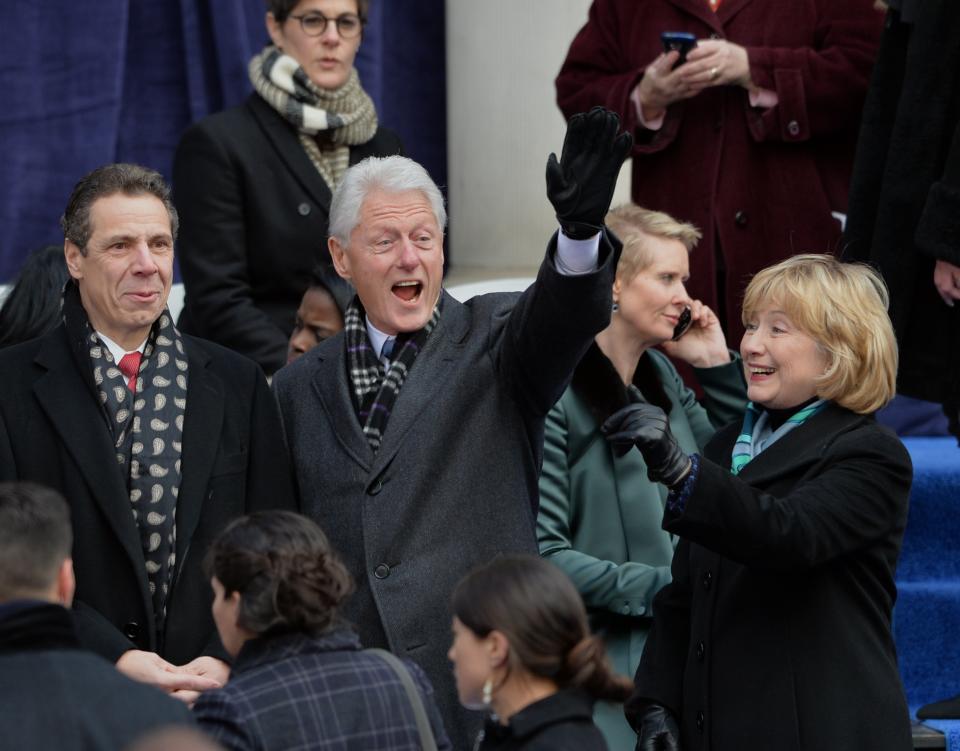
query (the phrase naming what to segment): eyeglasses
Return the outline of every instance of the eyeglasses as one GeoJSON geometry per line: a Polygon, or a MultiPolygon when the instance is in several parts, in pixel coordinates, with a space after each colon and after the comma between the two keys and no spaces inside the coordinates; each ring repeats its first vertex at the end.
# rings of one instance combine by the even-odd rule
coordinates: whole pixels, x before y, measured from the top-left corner
{"type": "Polygon", "coordinates": [[[357,37],[361,32],[364,23],[360,17],[354,14],[344,14],[334,18],[329,18],[318,12],[313,12],[302,15],[292,15],[288,17],[298,20],[305,34],[309,36],[314,37],[324,34],[330,21],[334,22],[339,36],[344,39],[351,39],[357,37]]]}

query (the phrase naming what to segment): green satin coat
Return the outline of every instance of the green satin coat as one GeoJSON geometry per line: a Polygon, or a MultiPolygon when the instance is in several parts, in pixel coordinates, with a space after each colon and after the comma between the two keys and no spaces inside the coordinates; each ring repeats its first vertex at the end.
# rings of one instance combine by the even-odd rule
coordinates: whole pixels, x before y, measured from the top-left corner
{"type": "MultiPolygon", "coordinates": [[[[653,614],[651,605],[655,595],[669,580],[675,539],[661,528],[667,489],[648,480],[646,464],[636,449],[616,459],[599,430],[596,410],[598,401],[609,400],[609,390],[623,384],[609,382],[613,367],[595,357],[585,357],[572,384],[547,416],[537,529],[540,553],[568,574],[582,594],[594,630],[603,636],[614,670],[632,677],[639,662],[653,614]]],[[[698,453],[719,427],[741,419],[747,401],[741,362],[737,357],[728,365],[694,370],[705,394],[703,407],[686,386],[667,357],[657,350],[647,350],[671,407],[669,415],[671,430],[684,451],[698,453]]],[[[598,703],[595,718],[612,749],[633,748],[635,736],[623,717],[621,706],[598,703]]]]}

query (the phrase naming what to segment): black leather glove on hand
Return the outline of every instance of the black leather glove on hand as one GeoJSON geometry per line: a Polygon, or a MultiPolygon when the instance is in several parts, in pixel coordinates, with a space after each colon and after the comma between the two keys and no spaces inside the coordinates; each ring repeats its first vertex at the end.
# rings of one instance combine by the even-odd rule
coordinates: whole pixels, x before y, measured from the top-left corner
{"type": "Polygon", "coordinates": [[[639,718],[640,726],[636,751],[679,751],[679,730],[675,719],[669,710],[658,704],[650,704],[641,714],[639,718]]]}
{"type": "Polygon", "coordinates": [[[614,453],[619,457],[624,456],[634,444],[640,451],[647,465],[649,480],[673,487],[685,477],[691,465],[690,457],[680,448],[670,430],[667,415],[658,407],[645,402],[631,404],[617,411],[603,423],[601,430],[613,447],[614,453]]]}
{"type": "Polygon", "coordinates": [[[587,239],[600,231],[611,202],[620,168],[632,146],[632,138],[628,132],[617,135],[620,121],[615,113],[600,107],[595,107],[588,113],[575,114],[569,121],[559,162],[554,152],[548,158],[546,171],[547,195],[554,208],[563,233],[573,239],[587,239]]]}

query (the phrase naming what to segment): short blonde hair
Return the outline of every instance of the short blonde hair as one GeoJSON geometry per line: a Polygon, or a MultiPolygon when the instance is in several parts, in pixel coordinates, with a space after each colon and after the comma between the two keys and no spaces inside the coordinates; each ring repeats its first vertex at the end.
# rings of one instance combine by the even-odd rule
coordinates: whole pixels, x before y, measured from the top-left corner
{"type": "Polygon", "coordinates": [[[651,265],[654,259],[647,240],[650,236],[680,241],[690,253],[701,237],[700,231],[692,224],[680,222],[665,213],[646,209],[634,204],[623,204],[611,210],[606,217],[606,226],[622,241],[623,249],[617,268],[616,275],[623,282],[628,282],[638,273],[651,265]]]}
{"type": "Polygon", "coordinates": [[[819,254],[801,254],[758,272],[747,286],[742,307],[742,319],[745,325],[763,308],[774,305],[788,315],[792,322],[813,339],[828,356],[828,365],[823,375],[816,379],[816,393],[820,398],[831,400],[857,413],[868,414],[886,405],[895,395],[898,352],[894,332],[888,313],[889,295],[884,281],[872,267],[857,263],[842,263],[832,256],[819,254]]]}

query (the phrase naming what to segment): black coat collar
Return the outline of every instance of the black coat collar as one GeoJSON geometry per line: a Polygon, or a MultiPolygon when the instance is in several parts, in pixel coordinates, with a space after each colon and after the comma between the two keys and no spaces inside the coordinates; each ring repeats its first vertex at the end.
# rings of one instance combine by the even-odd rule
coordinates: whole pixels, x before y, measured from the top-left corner
{"type": "Polygon", "coordinates": [[[18,601],[0,605],[0,654],[30,651],[80,648],[75,632],[70,612],[62,606],[41,601],[18,601]]]}
{"type": "Polygon", "coordinates": [[[593,702],[584,692],[568,688],[529,705],[512,716],[507,725],[502,725],[491,718],[486,723],[484,734],[486,738],[498,742],[511,738],[519,741],[539,733],[546,727],[560,723],[584,721],[592,722],[593,702]]]}
{"type": "MultiPolygon", "coordinates": [[[[609,416],[629,403],[627,390],[612,364],[594,341],[575,369],[571,384],[574,391],[585,403],[599,425],[609,416]]],[[[662,387],[653,358],[649,353],[645,352],[641,356],[634,374],[633,383],[650,403],[654,404],[668,413],[672,406],[662,387]]]]}

